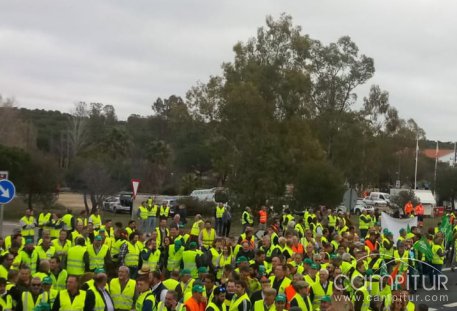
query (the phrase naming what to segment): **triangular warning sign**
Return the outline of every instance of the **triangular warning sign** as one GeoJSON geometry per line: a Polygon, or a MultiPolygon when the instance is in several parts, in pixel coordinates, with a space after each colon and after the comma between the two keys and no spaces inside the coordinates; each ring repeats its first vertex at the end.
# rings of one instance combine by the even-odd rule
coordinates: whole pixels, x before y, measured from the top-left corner
{"type": "Polygon", "coordinates": [[[134,199],[136,197],[140,182],[141,181],[137,179],[133,179],[131,180],[132,184],[133,195],[134,199]]]}

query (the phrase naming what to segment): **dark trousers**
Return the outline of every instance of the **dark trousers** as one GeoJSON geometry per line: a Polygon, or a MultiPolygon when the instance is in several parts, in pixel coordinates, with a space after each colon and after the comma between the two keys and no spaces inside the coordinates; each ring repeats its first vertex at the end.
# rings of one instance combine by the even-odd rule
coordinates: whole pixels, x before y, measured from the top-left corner
{"type": "Polygon", "coordinates": [[[230,232],[231,225],[231,221],[226,221],[228,222],[224,222],[223,225],[222,236],[228,237],[230,232]]]}
{"type": "Polygon", "coordinates": [[[223,227],[224,227],[223,225],[222,218],[216,218],[215,220],[216,228],[216,232],[218,236],[222,236],[223,234],[223,227]]]}

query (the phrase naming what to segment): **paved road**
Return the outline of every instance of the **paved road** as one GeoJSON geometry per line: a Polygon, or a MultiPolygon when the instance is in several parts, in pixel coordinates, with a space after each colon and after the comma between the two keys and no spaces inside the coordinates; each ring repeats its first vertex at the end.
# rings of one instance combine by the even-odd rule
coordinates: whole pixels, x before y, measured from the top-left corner
{"type": "Polygon", "coordinates": [[[8,235],[12,234],[13,230],[20,227],[19,222],[15,222],[5,221],[3,223],[3,232],[0,233],[1,236],[4,237],[8,235]]]}
{"type": "MultiPolygon", "coordinates": [[[[450,271],[450,268],[444,268],[443,271],[444,274],[447,278],[447,283],[441,289],[427,290],[421,289],[415,294],[409,297],[412,300],[417,304],[424,303],[428,305],[430,311],[435,311],[439,310],[448,311],[457,310],[457,272],[450,271]]],[[[428,286],[427,282],[425,285],[428,286]]]]}

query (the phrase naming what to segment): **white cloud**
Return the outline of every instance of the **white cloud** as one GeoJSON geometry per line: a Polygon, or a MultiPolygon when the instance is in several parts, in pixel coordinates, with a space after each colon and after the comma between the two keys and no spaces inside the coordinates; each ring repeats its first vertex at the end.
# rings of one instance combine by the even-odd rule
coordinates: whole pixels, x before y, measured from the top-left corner
{"type": "Polygon", "coordinates": [[[238,41],[244,41],[255,34],[258,27],[263,25],[267,14],[277,17],[282,11],[292,15],[295,22],[303,27],[303,32],[327,43],[345,35],[351,36],[363,53],[374,58],[377,72],[368,85],[359,89],[359,98],[363,98],[370,84],[377,84],[390,92],[391,103],[399,109],[401,115],[406,118],[413,117],[426,131],[429,139],[454,140],[457,126],[453,120],[457,107],[454,103],[457,66],[453,60],[457,46],[453,39],[457,26],[454,21],[457,5],[452,1],[402,1],[324,0],[316,1],[117,1],[80,1],[76,2],[40,1],[0,2],[0,93],[5,96],[14,96],[22,107],[53,109],[69,111],[78,100],[95,101],[114,105],[120,118],[126,118],[130,113],[151,114],[150,105],[157,96],[165,97],[174,94],[183,95],[197,80],[206,81],[210,74],[219,74],[221,62],[233,59],[232,46],[238,41]]]}

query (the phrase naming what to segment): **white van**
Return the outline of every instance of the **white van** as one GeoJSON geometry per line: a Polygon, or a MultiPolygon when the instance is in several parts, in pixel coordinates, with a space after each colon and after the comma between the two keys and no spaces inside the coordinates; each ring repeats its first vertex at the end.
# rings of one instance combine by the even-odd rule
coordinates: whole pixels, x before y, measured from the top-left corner
{"type": "Polygon", "coordinates": [[[369,206],[379,207],[383,207],[391,205],[390,204],[390,196],[388,193],[378,192],[371,192],[369,196],[363,199],[363,202],[369,206]]]}
{"type": "Polygon", "coordinates": [[[214,187],[216,188],[206,189],[201,189],[193,190],[190,195],[190,197],[201,201],[215,202],[215,198],[216,192],[220,191],[224,191],[224,188],[218,187],[214,187]]]}

